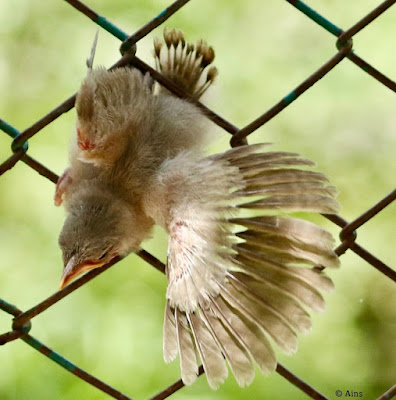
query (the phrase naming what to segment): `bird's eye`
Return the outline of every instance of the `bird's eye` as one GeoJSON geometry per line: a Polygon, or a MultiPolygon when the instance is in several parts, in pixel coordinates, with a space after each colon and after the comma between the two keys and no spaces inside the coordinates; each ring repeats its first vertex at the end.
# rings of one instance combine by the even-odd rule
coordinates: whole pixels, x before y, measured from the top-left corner
{"type": "Polygon", "coordinates": [[[102,254],[99,258],[99,260],[101,260],[105,258],[107,256],[108,252],[106,250],[106,252],[102,254]]]}

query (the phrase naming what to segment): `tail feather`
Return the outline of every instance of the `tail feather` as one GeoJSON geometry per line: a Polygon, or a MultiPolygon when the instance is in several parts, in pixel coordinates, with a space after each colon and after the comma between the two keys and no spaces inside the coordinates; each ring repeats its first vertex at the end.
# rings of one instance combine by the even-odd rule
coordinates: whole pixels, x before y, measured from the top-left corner
{"type": "Polygon", "coordinates": [[[164,38],[164,43],[157,39],[154,42],[154,54],[157,70],[174,83],[192,96],[197,99],[201,97],[214,81],[218,73],[215,66],[208,67],[213,62],[215,55],[213,48],[207,45],[203,40],[199,40],[195,46],[186,42],[182,31],[173,29],[169,30],[165,29],[163,34],[164,38]]]}

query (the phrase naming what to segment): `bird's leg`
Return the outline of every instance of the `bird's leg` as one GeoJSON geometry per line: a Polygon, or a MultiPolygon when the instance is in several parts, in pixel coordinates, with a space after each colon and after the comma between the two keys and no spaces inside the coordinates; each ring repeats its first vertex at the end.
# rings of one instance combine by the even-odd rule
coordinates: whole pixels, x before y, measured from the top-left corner
{"type": "Polygon", "coordinates": [[[71,172],[71,168],[67,168],[59,178],[57,182],[56,187],[54,199],[54,202],[56,206],[60,206],[62,204],[63,200],[63,195],[67,190],[67,189],[72,182],[71,172]]]}

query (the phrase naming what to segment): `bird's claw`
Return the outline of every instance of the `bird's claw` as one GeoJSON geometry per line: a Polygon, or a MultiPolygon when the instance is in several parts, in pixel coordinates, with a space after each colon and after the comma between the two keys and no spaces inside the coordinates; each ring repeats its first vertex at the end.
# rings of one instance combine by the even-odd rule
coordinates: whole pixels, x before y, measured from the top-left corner
{"type": "Polygon", "coordinates": [[[56,187],[54,199],[55,206],[59,207],[62,204],[63,200],[63,195],[67,190],[67,189],[72,182],[71,173],[71,169],[67,168],[59,178],[57,182],[56,187]]]}

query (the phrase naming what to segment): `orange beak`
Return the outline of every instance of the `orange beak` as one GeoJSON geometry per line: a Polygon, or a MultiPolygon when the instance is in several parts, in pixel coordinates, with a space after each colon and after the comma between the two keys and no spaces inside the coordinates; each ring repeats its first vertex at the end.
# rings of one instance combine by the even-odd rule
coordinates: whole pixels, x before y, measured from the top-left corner
{"type": "Polygon", "coordinates": [[[103,266],[106,262],[99,262],[95,263],[90,261],[86,261],[82,263],[78,264],[76,261],[75,256],[73,256],[64,268],[60,284],[60,291],[66,286],[73,280],[85,273],[93,269],[103,266]]]}

